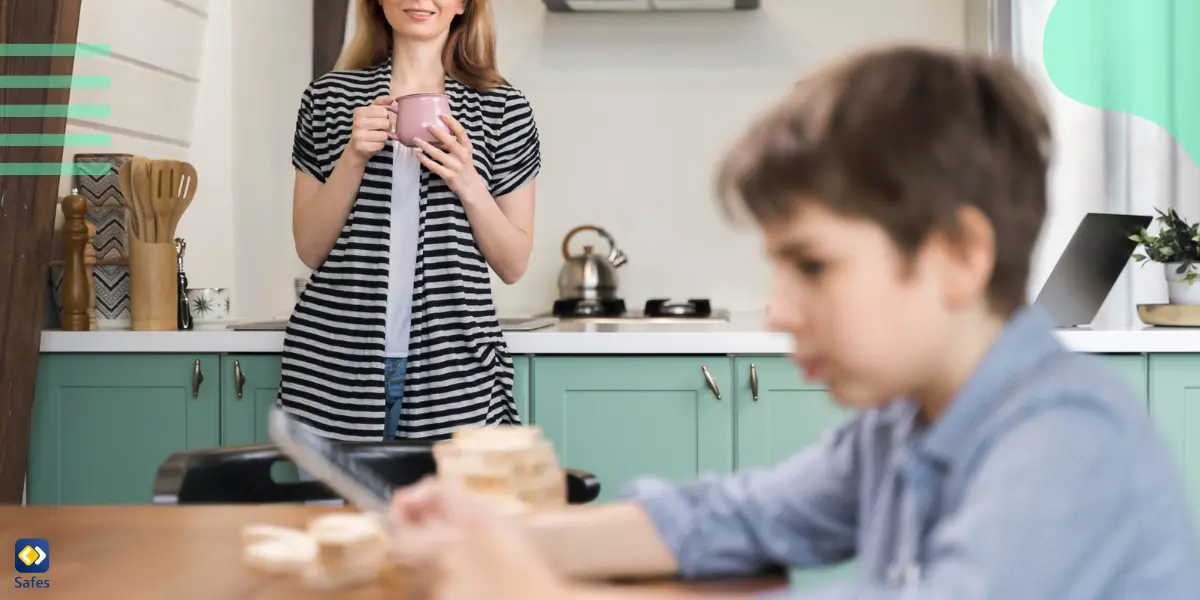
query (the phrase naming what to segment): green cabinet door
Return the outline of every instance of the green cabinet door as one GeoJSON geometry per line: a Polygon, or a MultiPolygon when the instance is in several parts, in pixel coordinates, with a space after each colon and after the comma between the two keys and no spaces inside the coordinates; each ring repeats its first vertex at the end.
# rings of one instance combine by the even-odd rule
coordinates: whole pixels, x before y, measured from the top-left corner
{"type": "Polygon", "coordinates": [[[741,468],[776,464],[809,444],[817,442],[825,431],[851,417],[853,412],[838,405],[829,397],[823,386],[802,380],[798,369],[788,358],[779,356],[744,356],[735,358],[737,440],[736,445],[736,465],[741,468]]]}
{"type": "Polygon", "coordinates": [[[514,373],[513,394],[515,403],[523,425],[530,425],[534,423],[530,410],[530,381],[531,361],[529,356],[513,356],[514,373]]]}
{"type": "Polygon", "coordinates": [[[1100,354],[1096,356],[1115,373],[1123,379],[1130,389],[1139,394],[1144,398],[1149,398],[1149,381],[1147,361],[1147,356],[1143,354],[1100,354]]]}
{"type": "MultiPolygon", "coordinates": [[[[741,356],[734,359],[736,388],[736,464],[739,469],[777,464],[806,446],[818,442],[826,431],[853,417],[853,411],[835,404],[822,385],[804,380],[796,366],[785,356],[741,356]]],[[[791,570],[790,578],[793,588],[804,589],[819,587],[849,578],[854,567],[851,562],[832,566],[791,570]]]]}
{"type": "MultiPolygon", "coordinates": [[[[221,406],[221,445],[232,446],[272,443],[268,431],[268,416],[278,397],[281,378],[281,354],[246,354],[242,355],[223,355],[222,361],[221,406]]],[[[271,470],[273,479],[278,482],[293,482],[299,479],[296,465],[289,460],[274,464],[271,470]]]]}
{"type": "Polygon", "coordinates": [[[1183,477],[1185,487],[1190,500],[1194,517],[1200,524],[1200,428],[1200,356],[1183,354],[1158,354],[1150,357],[1150,412],[1174,453],[1183,477]]]}
{"type": "Polygon", "coordinates": [[[221,445],[270,444],[267,428],[267,416],[277,400],[281,381],[281,355],[265,355],[226,355],[222,357],[221,408],[222,413],[221,445]]]}
{"type": "Polygon", "coordinates": [[[174,452],[218,446],[219,439],[220,366],[217,355],[135,354],[43,354],[40,358],[33,411],[28,470],[28,504],[143,504],[151,501],[154,478],[162,461],[174,452]]]}
{"type": "Polygon", "coordinates": [[[656,356],[580,357],[534,357],[532,407],[536,423],[553,443],[565,467],[587,470],[599,477],[602,491],[598,502],[613,500],[627,482],[641,475],[656,475],[682,481],[706,472],[728,473],[732,470],[733,404],[731,359],[725,356],[707,357],[656,356]]]}

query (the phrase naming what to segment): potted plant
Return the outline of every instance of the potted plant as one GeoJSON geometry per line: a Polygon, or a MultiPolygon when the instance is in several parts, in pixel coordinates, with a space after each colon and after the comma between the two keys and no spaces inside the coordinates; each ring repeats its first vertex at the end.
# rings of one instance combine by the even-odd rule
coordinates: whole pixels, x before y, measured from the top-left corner
{"type": "Polygon", "coordinates": [[[1144,249],[1144,253],[1135,253],[1132,258],[1139,262],[1151,261],[1163,264],[1168,287],[1168,300],[1170,304],[1187,305],[1200,305],[1200,285],[1194,285],[1200,278],[1200,235],[1197,224],[1188,224],[1173,208],[1164,213],[1156,208],[1159,215],[1155,220],[1161,227],[1156,235],[1150,235],[1145,228],[1129,237],[1144,249]]]}

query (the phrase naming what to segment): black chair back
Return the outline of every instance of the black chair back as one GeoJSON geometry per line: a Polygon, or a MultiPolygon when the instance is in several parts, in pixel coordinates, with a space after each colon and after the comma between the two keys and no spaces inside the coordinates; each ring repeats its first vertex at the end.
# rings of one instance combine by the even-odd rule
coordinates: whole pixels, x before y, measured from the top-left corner
{"type": "MultiPolygon", "coordinates": [[[[272,465],[292,462],[273,444],[260,445],[220,447],[172,454],[159,467],[153,489],[153,503],[163,505],[253,503],[290,503],[334,500],[340,497],[320,481],[276,481],[272,474],[272,465]]],[[[380,441],[376,442],[336,442],[357,459],[368,464],[397,487],[410,485],[436,472],[431,443],[411,441],[380,441]]],[[[567,501],[572,504],[588,503],[596,499],[600,491],[600,481],[590,473],[569,468],[567,472],[567,501]]]]}

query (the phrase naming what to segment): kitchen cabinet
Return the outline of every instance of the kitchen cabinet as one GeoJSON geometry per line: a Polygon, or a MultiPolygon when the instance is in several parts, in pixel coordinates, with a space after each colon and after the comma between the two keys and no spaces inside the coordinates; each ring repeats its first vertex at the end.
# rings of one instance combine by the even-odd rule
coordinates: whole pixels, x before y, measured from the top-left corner
{"type": "MultiPolygon", "coordinates": [[[[1149,401],[1150,393],[1148,358],[1143,354],[1105,354],[1096,356],[1103,362],[1115,373],[1122,378],[1133,391],[1149,401]]],[[[1174,356],[1172,355],[1160,355],[1164,356],[1174,356]]]]}
{"type": "Polygon", "coordinates": [[[55,354],[40,357],[31,426],[27,489],[27,504],[142,504],[151,501],[153,481],[159,464],[173,452],[217,446],[220,441],[220,357],[213,354],[182,355],[170,354],[95,354],[91,355],[55,354]]]}
{"type": "MultiPolygon", "coordinates": [[[[818,442],[826,431],[850,419],[854,412],[836,404],[821,384],[805,381],[790,359],[780,356],[741,356],[733,359],[736,385],[736,433],[735,462],[738,469],[774,465],[808,445],[818,442]]],[[[816,568],[791,570],[790,579],[793,586],[799,588],[820,587],[853,576],[854,562],[816,568]]]]}
{"type": "Polygon", "coordinates": [[[1178,354],[1151,355],[1149,362],[1150,412],[1159,429],[1164,435],[1183,474],[1183,482],[1191,503],[1193,514],[1200,525],[1200,442],[1200,382],[1200,355],[1178,354]]]}
{"type": "Polygon", "coordinates": [[[826,430],[850,418],[854,413],[836,404],[821,385],[803,380],[799,371],[788,358],[776,356],[746,357],[733,358],[736,375],[736,433],[735,462],[738,468],[765,466],[776,464],[805,446],[817,442],[826,430]]]}
{"type": "Polygon", "coordinates": [[[221,445],[226,446],[260,444],[270,443],[267,425],[268,414],[277,401],[281,378],[281,355],[224,355],[221,360],[221,445]]]}
{"type": "Polygon", "coordinates": [[[514,377],[513,390],[514,400],[523,425],[532,425],[530,409],[531,385],[530,377],[531,363],[530,356],[515,356],[511,358],[514,366],[514,377]]]}
{"type": "MultiPolygon", "coordinates": [[[[849,417],[851,412],[832,403],[821,385],[805,381],[785,356],[534,356],[514,355],[514,397],[525,424],[539,425],[556,446],[564,465],[593,471],[602,481],[601,501],[615,499],[624,485],[637,475],[652,474],[682,481],[706,472],[727,473],[736,468],[773,464],[819,438],[824,431],[849,417]],[[720,398],[704,377],[706,369],[720,398]]],[[[99,504],[148,502],[155,470],[166,455],[180,450],[267,442],[266,417],[277,396],[280,377],[279,354],[212,354],[98,353],[94,354],[45,354],[41,356],[31,435],[28,502],[32,504],[99,504]]],[[[1147,396],[1150,410],[1163,427],[1183,466],[1193,502],[1200,517],[1200,454],[1184,442],[1190,436],[1200,436],[1200,409],[1187,399],[1192,388],[1200,389],[1200,376],[1189,375],[1189,365],[1200,374],[1200,355],[1101,354],[1134,390],[1147,396]]],[[[285,464],[275,473],[285,480],[294,477],[294,465],[285,464]]]]}
{"type": "MultiPolygon", "coordinates": [[[[281,380],[281,356],[277,354],[238,354],[223,356],[221,360],[221,446],[233,446],[271,443],[268,428],[268,414],[277,401],[281,380]]],[[[272,466],[271,472],[274,480],[281,483],[299,481],[297,466],[289,461],[280,461],[272,466]]]]}
{"type": "Polygon", "coordinates": [[[592,471],[601,481],[600,502],[616,499],[625,483],[640,475],[655,475],[677,480],[689,479],[703,472],[728,473],[733,469],[733,416],[734,404],[732,362],[728,356],[666,356],[644,357],[622,356],[541,356],[533,358],[532,415],[535,422],[554,445],[564,466],[592,471]]]}
{"type": "MultiPolygon", "coordinates": [[[[27,504],[149,504],[158,466],[172,453],[185,450],[270,443],[266,419],[277,398],[281,379],[280,354],[154,354],[102,353],[94,354],[43,354],[40,358],[32,424],[28,473],[27,504]]],[[[520,414],[528,421],[530,392],[529,357],[515,356],[514,393],[520,414]]],[[[282,461],[271,470],[276,481],[296,481],[297,473],[295,464],[282,461]]]]}

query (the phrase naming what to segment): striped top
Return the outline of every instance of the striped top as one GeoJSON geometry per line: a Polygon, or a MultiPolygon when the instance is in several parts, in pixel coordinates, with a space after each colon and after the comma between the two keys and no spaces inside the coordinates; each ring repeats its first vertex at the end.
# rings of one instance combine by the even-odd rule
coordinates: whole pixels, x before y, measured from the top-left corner
{"type": "MultiPolygon", "coordinates": [[[[289,320],[283,348],[279,407],[331,439],[376,441],[383,437],[386,394],[384,364],[393,149],[390,144],[369,160],[354,206],[328,258],[313,273],[289,320]]],[[[476,243],[462,204],[441,178],[422,166],[420,185],[420,216],[405,389],[398,435],[409,438],[446,438],[458,427],[521,422],[512,397],[513,366],[493,306],[489,268],[476,243]]],[[[452,113],[473,141],[475,166],[495,198],[509,193],[532,181],[540,171],[540,141],[531,107],[521,92],[507,84],[481,93],[447,76],[444,82],[452,113]]],[[[332,72],[315,79],[303,93],[294,138],[293,165],[299,170],[325,183],[350,137],[354,110],[390,93],[391,60],[361,70],[332,72]]]]}

